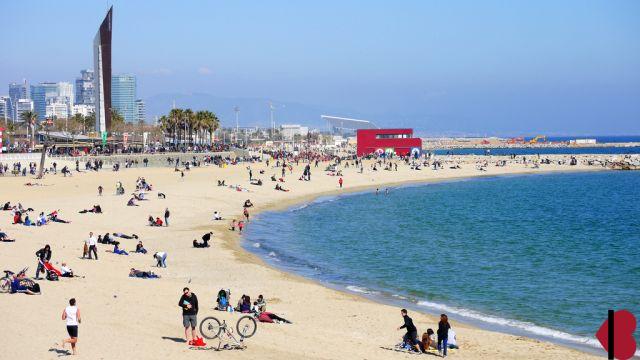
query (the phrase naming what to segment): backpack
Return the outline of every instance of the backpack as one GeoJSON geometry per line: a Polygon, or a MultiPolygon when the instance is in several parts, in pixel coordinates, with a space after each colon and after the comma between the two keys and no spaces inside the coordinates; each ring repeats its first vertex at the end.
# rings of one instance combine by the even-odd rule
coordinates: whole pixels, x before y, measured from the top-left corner
{"type": "Polygon", "coordinates": [[[50,281],[58,281],[59,279],[58,275],[53,271],[48,271],[47,276],[46,274],[46,279],[50,281]]]}

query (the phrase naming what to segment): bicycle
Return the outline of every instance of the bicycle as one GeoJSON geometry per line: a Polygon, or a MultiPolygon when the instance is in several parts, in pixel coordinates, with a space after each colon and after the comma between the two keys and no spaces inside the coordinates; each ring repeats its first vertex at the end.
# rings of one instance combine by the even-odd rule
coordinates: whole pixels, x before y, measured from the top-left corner
{"type": "Polygon", "coordinates": [[[199,327],[201,335],[210,340],[218,338],[220,340],[216,350],[226,349],[229,350],[243,350],[247,347],[244,344],[244,339],[252,337],[255,333],[257,329],[257,324],[255,319],[252,316],[246,315],[240,318],[237,322],[236,327],[237,334],[241,336],[238,340],[233,334],[233,328],[229,327],[224,319],[221,323],[216,317],[208,317],[202,320],[199,327]],[[229,339],[223,347],[222,342],[224,337],[229,339]]]}
{"type": "Polygon", "coordinates": [[[25,267],[17,274],[9,270],[4,270],[5,275],[3,276],[5,277],[0,278],[0,293],[9,293],[11,290],[11,284],[13,280],[13,276],[14,274],[19,277],[25,274],[28,269],[29,268],[25,267]]]}

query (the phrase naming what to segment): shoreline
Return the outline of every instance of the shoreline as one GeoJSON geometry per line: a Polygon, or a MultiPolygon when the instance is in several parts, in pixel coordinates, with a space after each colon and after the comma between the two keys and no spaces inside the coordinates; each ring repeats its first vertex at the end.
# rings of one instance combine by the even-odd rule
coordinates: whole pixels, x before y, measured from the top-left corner
{"type": "MultiPolygon", "coordinates": [[[[438,316],[440,312],[455,308],[445,304],[436,304],[443,308],[440,310],[432,309],[402,295],[393,294],[387,291],[379,289],[370,289],[361,284],[344,285],[306,276],[295,271],[294,266],[284,264],[279,267],[276,262],[270,261],[267,256],[251,250],[252,243],[243,235],[237,235],[236,243],[230,247],[235,251],[247,253],[254,256],[259,264],[293,277],[295,280],[308,282],[364,300],[390,306],[403,307],[431,316],[438,316]]],[[[538,172],[534,171],[510,174],[490,174],[486,175],[454,177],[445,179],[437,179],[380,183],[351,189],[347,192],[335,191],[319,192],[315,194],[292,199],[284,204],[264,208],[254,213],[254,221],[259,221],[258,215],[269,213],[281,213],[309,206],[315,203],[322,202],[324,198],[335,198],[339,200],[344,197],[365,194],[378,187],[402,189],[409,187],[419,187],[459,181],[473,181],[488,178],[509,178],[531,176],[551,176],[565,174],[616,171],[605,169],[581,169],[575,170],[538,172]]],[[[507,323],[515,322],[519,325],[525,325],[556,333],[564,337],[572,337],[577,338],[571,340],[548,335],[536,334],[531,330],[513,325],[492,323],[484,319],[474,318],[468,315],[455,313],[456,322],[475,327],[483,330],[515,336],[523,336],[531,339],[543,341],[594,355],[601,355],[602,351],[598,348],[596,339],[586,339],[595,342],[591,344],[578,341],[584,337],[555,329],[542,327],[536,324],[489,315],[470,309],[454,309],[463,310],[507,323]]]]}

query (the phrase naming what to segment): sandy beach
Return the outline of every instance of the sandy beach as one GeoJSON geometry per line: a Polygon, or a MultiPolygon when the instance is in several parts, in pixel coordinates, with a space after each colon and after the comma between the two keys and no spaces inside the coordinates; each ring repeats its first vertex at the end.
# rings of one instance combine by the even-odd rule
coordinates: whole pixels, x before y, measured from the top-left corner
{"type": "MultiPolygon", "coordinates": [[[[49,174],[42,180],[8,175],[0,179],[0,200],[34,208],[33,215],[59,209],[60,218],[73,222],[69,224],[51,223],[43,227],[13,225],[9,211],[0,212],[0,230],[17,239],[15,243],[0,243],[0,263],[4,269],[18,270],[29,265],[28,276],[34,277],[37,263],[34,252],[50,243],[53,252],[52,263],[58,267],[64,260],[80,277],[52,282],[41,279],[42,296],[0,294],[0,315],[5,322],[0,359],[53,359],[67,353],[57,343],[67,336],[61,313],[70,298],[75,297],[84,317],[79,331],[79,357],[89,359],[114,359],[127,358],[148,359],[189,357],[193,359],[225,358],[236,359],[403,359],[416,356],[383,349],[399,342],[403,332],[395,330],[402,322],[398,308],[328,288],[306,279],[274,269],[241,248],[239,234],[228,230],[230,219],[240,218],[244,201],[249,198],[256,206],[250,210],[252,216],[261,211],[281,208],[327,194],[354,191],[402,183],[437,181],[465,177],[568,171],[595,171],[603,168],[584,165],[541,165],[537,168],[510,161],[504,167],[488,166],[484,172],[476,169],[476,158],[460,156],[446,162],[441,170],[412,170],[403,163],[398,163],[398,171],[372,171],[367,160],[362,175],[355,167],[343,168],[344,189],[339,189],[338,177],[325,175],[326,162],[311,168],[313,181],[298,181],[305,163],[295,166],[282,185],[290,192],[276,191],[269,177],[281,172],[263,163],[243,163],[224,167],[204,166],[185,171],[184,179],[171,168],[136,168],[77,173],[70,177],[49,174]],[[247,341],[247,350],[218,352],[190,349],[182,340],[184,335],[178,299],[186,285],[197,295],[200,303],[199,320],[211,315],[234,323],[240,315],[214,311],[216,295],[221,288],[231,289],[233,305],[244,294],[265,296],[270,311],[291,320],[293,324],[259,324],[257,334],[247,341]],[[98,244],[99,261],[81,259],[83,244],[90,231],[99,234],[117,232],[137,234],[149,252],[145,255],[132,253],[138,240],[119,239],[129,256],[114,255],[110,245],[98,244]],[[136,207],[125,206],[140,175],[153,185],[154,191],[136,207]],[[148,215],[162,217],[165,207],[171,210],[170,227],[147,227],[148,215]],[[131,267],[153,271],[163,278],[155,280],[129,278],[128,274],[131,267]],[[192,241],[209,231],[215,233],[209,249],[192,248],[192,241]],[[157,251],[167,251],[167,268],[157,268],[151,254],[157,251]],[[101,204],[104,214],[78,214],[79,210],[90,208],[93,204],[101,204]],[[254,176],[263,180],[264,186],[249,185],[247,166],[251,166],[254,176]],[[225,179],[227,185],[239,185],[249,192],[218,186],[216,181],[225,179]],[[116,181],[124,183],[127,195],[115,196],[116,181]],[[226,221],[212,221],[213,211],[220,211],[226,221]],[[103,197],[97,194],[98,185],[105,187],[103,197]],[[36,182],[44,186],[25,186],[25,182],[36,182]],[[460,163],[460,169],[450,169],[451,163],[460,163]],[[158,190],[166,195],[166,199],[157,199],[158,190]]],[[[449,354],[453,359],[588,359],[596,356],[547,342],[484,330],[460,323],[455,317],[449,317],[461,348],[449,354]]],[[[435,317],[410,311],[420,333],[428,327],[438,327],[435,317]]],[[[551,159],[569,157],[552,155],[551,159]]]]}

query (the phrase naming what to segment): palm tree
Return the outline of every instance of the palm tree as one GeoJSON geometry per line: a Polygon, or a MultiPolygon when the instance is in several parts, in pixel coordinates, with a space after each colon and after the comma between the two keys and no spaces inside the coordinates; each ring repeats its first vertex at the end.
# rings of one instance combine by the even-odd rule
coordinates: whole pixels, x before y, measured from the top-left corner
{"type": "MultiPolygon", "coordinates": [[[[188,129],[189,139],[189,146],[192,146],[193,142],[193,138],[192,136],[193,132],[193,128],[195,120],[194,113],[191,109],[185,109],[183,113],[183,118],[185,129],[188,129]]],[[[186,137],[186,130],[185,132],[185,137],[186,137]]],[[[185,142],[186,142],[186,138],[185,138],[185,142]]]]}
{"type": "Polygon", "coordinates": [[[35,130],[36,122],[38,118],[38,116],[37,112],[33,111],[26,111],[21,114],[21,118],[27,126],[27,136],[29,136],[29,130],[31,131],[31,135],[29,147],[33,149],[35,146],[35,130]]]}
{"type": "Polygon", "coordinates": [[[117,132],[121,131],[124,125],[124,119],[122,115],[116,110],[115,109],[111,109],[111,129],[112,131],[117,132]]]}
{"type": "Polygon", "coordinates": [[[183,110],[174,108],[170,112],[168,116],[174,130],[174,137],[173,135],[174,142],[174,146],[178,147],[178,142],[179,132],[183,130],[184,128],[182,120],[183,120],[183,110]]]}

